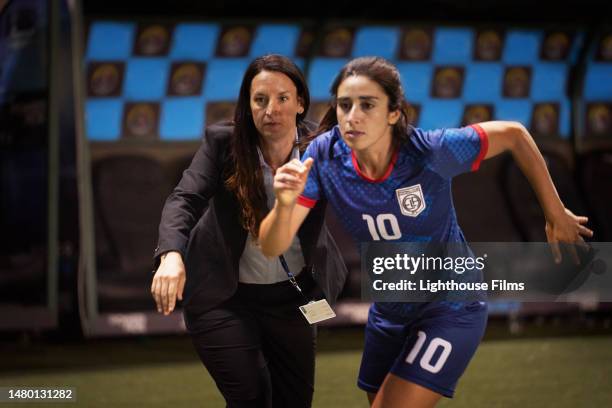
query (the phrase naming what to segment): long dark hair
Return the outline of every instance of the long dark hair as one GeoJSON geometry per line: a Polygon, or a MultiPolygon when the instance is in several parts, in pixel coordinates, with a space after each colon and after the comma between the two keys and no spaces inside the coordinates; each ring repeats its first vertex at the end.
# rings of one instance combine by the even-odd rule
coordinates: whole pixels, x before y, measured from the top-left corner
{"type": "MultiPolygon", "coordinates": [[[[262,71],[271,71],[281,73],[289,77],[296,87],[298,97],[302,103],[304,111],[296,116],[296,124],[300,134],[308,134],[304,122],[310,103],[310,96],[304,76],[298,67],[287,57],[275,54],[271,54],[256,58],[250,63],[243,77],[234,116],[234,130],[230,150],[230,156],[232,164],[225,176],[225,182],[228,189],[235,193],[241,206],[241,220],[243,227],[256,237],[258,236],[259,226],[265,215],[266,207],[266,197],[262,172],[257,149],[260,144],[260,138],[252,117],[250,105],[250,89],[253,78],[262,71]]],[[[302,142],[299,147],[304,148],[302,142]]]]}
{"type": "Polygon", "coordinates": [[[337,95],[338,89],[341,83],[347,78],[351,76],[364,76],[379,84],[387,95],[389,100],[388,107],[389,111],[400,110],[400,117],[397,123],[393,127],[392,134],[394,143],[401,144],[407,140],[407,131],[410,126],[407,111],[408,107],[401,84],[399,71],[392,63],[385,59],[380,57],[361,57],[349,61],[342,69],[336,77],[332,84],[330,91],[332,98],[331,106],[327,111],[320,123],[316,133],[318,134],[323,133],[333,128],[338,122],[336,113],[337,95]]]}

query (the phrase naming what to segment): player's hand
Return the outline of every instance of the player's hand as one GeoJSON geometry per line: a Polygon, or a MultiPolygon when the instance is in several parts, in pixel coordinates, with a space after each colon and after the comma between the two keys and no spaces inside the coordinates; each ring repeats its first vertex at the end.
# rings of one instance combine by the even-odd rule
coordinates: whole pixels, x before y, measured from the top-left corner
{"type": "Polygon", "coordinates": [[[274,192],[279,205],[286,206],[290,206],[294,205],[299,195],[303,192],[308,175],[313,163],[313,158],[309,158],[303,163],[295,158],[278,169],[274,177],[274,192]]]}
{"type": "Polygon", "coordinates": [[[176,300],[182,300],[186,277],[185,267],[180,252],[172,251],[163,255],[159,266],[154,276],[151,288],[151,294],[155,300],[158,312],[168,315],[173,311],[176,304],[176,300]]]}
{"type": "MultiPolygon", "coordinates": [[[[553,219],[547,220],[545,229],[548,241],[550,244],[554,259],[556,263],[561,263],[562,257],[559,243],[572,244],[588,249],[583,237],[593,237],[593,231],[583,225],[589,221],[587,217],[574,215],[569,209],[565,209],[565,211],[553,219]]],[[[580,264],[579,258],[576,249],[575,245],[567,245],[571,257],[576,265],[580,264]]]]}

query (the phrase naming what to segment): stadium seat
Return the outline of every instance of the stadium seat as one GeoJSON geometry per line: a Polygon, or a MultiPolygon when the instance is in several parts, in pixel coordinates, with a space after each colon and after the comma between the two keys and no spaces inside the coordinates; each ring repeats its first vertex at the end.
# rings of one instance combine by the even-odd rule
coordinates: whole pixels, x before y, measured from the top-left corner
{"type": "MultiPolygon", "coordinates": [[[[512,213],[519,229],[527,241],[546,242],[546,236],[544,228],[545,222],[544,214],[535,194],[528,181],[516,164],[512,162],[506,168],[505,185],[512,213]]],[[[575,183],[574,176],[566,161],[558,155],[541,148],[553,181],[561,199],[565,206],[576,214],[585,215],[585,208],[575,183]]]]}
{"type": "Polygon", "coordinates": [[[612,178],[612,150],[604,151],[594,152],[582,158],[579,172],[582,189],[589,211],[592,216],[595,234],[593,240],[601,242],[612,242],[612,188],[610,188],[610,181],[612,178]]]}
{"type": "Polygon", "coordinates": [[[215,50],[217,40],[220,30],[219,26],[214,24],[180,23],[174,28],[173,40],[169,55],[171,59],[175,60],[179,59],[201,61],[206,61],[213,57],[215,50]]]}
{"type": "Polygon", "coordinates": [[[44,306],[46,302],[48,271],[47,238],[47,212],[48,154],[46,150],[40,149],[9,148],[0,151],[0,223],[3,232],[0,238],[0,296],[2,304],[10,304],[44,306]]]}
{"type": "Polygon", "coordinates": [[[117,98],[106,98],[102,99],[91,99],[86,102],[85,107],[85,124],[87,137],[92,141],[101,140],[116,140],[120,137],[122,116],[123,104],[121,100],[117,98]]]}
{"type": "Polygon", "coordinates": [[[126,74],[123,94],[126,99],[136,101],[154,100],[163,98],[166,94],[170,66],[169,61],[165,58],[132,58],[127,61],[126,74]]]}
{"type": "Polygon", "coordinates": [[[343,291],[341,293],[341,298],[361,299],[361,258],[354,240],[348,232],[344,228],[331,206],[327,206],[326,217],[325,221],[326,225],[341,253],[345,264],[349,272],[343,291]]]}
{"type": "Polygon", "coordinates": [[[363,26],[357,30],[355,37],[355,42],[353,48],[353,57],[372,56],[379,56],[388,59],[393,59],[397,50],[399,41],[399,29],[394,27],[385,27],[363,26]]]}
{"type": "Polygon", "coordinates": [[[284,55],[290,57],[295,55],[297,45],[300,33],[300,27],[296,25],[266,24],[257,27],[253,42],[251,46],[250,56],[254,58],[265,54],[274,53],[284,55]]]}
{"type": "MultiPolygon", "coordinates": [[[[153,250],[156,244],[158,227],[164,202],[174,186],[174,176],[170,177],[158,162],[150,158],[137,155],[121,155],[100,160],[92,165],[92,177],[95,208],[98,224],[95,229],[101,228],[108,240],[106,248],[111,251],[110,255],[98,254],[98,258],[112,260],[112,263],[98,265],[97,275],[100,311],[109,311],[109,307],[118,310],[149,310],[153,304],[149,290],[153,250]]],[[[100,246],[98,251],[104,247],[100,246]]]]}
{"type": "Polygon", "coordinates": [[[89,60],[123,60],[131,57],[135,30],[135,23],[106,22],[99,21],[93,23],[90,29],[88,41],[86,58],[89,60]]]}
{"type": "Polygon", "coordinates": [[[460,225],[468,242],[522,242],[522,237],[511,215],[503,185],[502,172],[510,158],[506,155],[502,155],[483,162],[478,171],[460,175],[453,179],[453,192],[454,204],[460,225]]]}
{"type": "Polygon", "coordinates": [[[464,64],[471,61],[472,57],[474,40],[474,31],[470,28],[439,28],[435,31],[434,38],[434,44],[432,60],[435,64],[464,64]]]}
{"type": "Polygon", "coordinates": [[[330,88],[333,81],[341,69],[348,60],[342,59],[320,58],[314,58],[311,63],[308,75],[308,82],[310,90],[311,99],[316,100],[330,100],[330,88]]]}

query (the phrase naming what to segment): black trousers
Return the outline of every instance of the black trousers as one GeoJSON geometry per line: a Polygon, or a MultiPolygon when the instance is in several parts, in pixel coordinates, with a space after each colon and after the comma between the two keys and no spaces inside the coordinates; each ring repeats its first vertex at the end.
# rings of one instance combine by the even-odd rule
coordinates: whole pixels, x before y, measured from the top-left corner
{"type": "MultiPolygon", "coordinates": [[[[248,284],[239,284],[236,294],[231,299],[204,313],[192,316],[187,310],[184,315],[187,328],[200,359],[215,381],[229,408],[311,408],[314,385],[316,327],[309,325],[297,307],[307,302],[287,281],[270,285],[248,284]]],[[[298,275],[298,281],[304,292],[309,293],[315,285],[308,272],[298,275]]]]}

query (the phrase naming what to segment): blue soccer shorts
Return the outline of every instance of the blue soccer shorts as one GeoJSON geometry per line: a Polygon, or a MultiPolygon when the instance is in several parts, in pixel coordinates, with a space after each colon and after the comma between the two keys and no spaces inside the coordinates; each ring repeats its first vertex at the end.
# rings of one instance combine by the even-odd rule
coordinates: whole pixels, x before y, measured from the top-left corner
{"type": "Polygon", "coordinates": [[[457,383],[477,349],[485,330],[487,319],[487,305],[483,302],[476,302],[461,304],[450,304],[442,302],[424,304],[408,318],[386,312],[384,305],[375,303],[370,307],[368,321],[365,331],[365,343],[358,381],[359,388],[371,393],[376,393],[389,373],[425,387],[446,397],[452,397],[457,383]]]}

